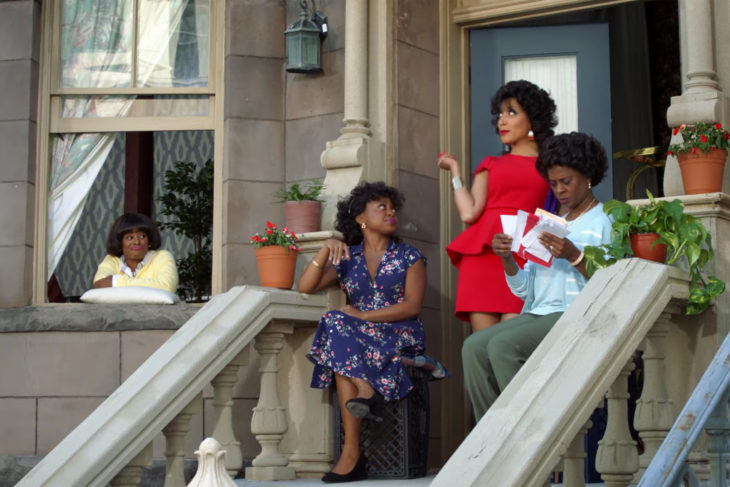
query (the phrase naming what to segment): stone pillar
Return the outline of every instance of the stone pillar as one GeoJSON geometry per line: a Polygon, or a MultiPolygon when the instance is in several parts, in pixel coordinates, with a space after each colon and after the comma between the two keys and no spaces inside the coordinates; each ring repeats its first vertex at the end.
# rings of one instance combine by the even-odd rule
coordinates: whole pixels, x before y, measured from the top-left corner
{"type": "Polygon", "coordinates": [[[584,440],[586,434],[592,425],[590,419],[579,431],[569,446],[563,458],[563,485],[566,487],[585,487],[585,460],[586,456],[584,440]]]}
{"type": "Polygon", "coordinates": [[[368,0],[348,0],[346,4],[345,41],[344,110],[344,126],[341,130],[341,136],[335,141],[327,142],[326,147],[321,156],[321,164],[326,169],[323,212],[322,219],[324,230],[330,229],[335,219],[337,200],[343,194],[347,194],[360,180],[363,170],[370,158],[369,144],[371,132],[369,128],[368,111],[368,0]]]}
{"type": "Polygon", "coordinates": [[[296,477],[294,468],[288,465],[288,459],[279,451],[279,445],[288,428],[287,416],[278,396],[278,374],[279,370],[278,357],[284,345],[284,336],[293,333],[293,325],[274,321],[270,324],[256,337],[254,347],[259,353],[261,357],[261,380],[259,400],[257,405],[253,410],[251,429],[262,449],[260,453],[252,462],[252,467],[246,468],[246,478],[252,480],[292,480],[296,477]]]}
{"type": "MultiPolygon", "coordinates": [[[[670,127],[677,127],[682,124],[689,124],[699,121],[710,123],[721,122],[726,126],[727,122],[724,106],[726,102],[725,97],[720,90],[716,74],[714,58],[714,34],[712,4],[712,0],[680,0],[682,7],[680,11],[682,23],[681,36],[683,58],[682,62],[687,68],[682,96],[672,97],[670,106],[667,111],[667,122],[670,127]]],[[[676,157],[670,155],[666,162],[663,187],[666,196],[671,196],[685,194],[676,157]]],[[[725,171],[724,185],[726,189],[730,171],[725,171]]],[[[681,141],[681,135],[672,137],[671,144],[681,141]]]]}
{"type": "Polygon", "coordinates": [[[635,367],[631,359],[621,371],[619,375],[606,394],[608,419],[604,436],[599,442],[596,460],[596,469],[600,474],[607,487],[626,487],[633,479],[634,473],[638,470],[639,462],[636,442],[632,440],[628,426],[627,400],[629,396],[628,391],[628,376],[635,367]]]}
{"type": "Polygon", "coordinates": [[[243,459],[239,441],[235,437],[233,426],[232,413],[233,406],[232,389],[238,381],[238,371],[241,366],[248,365],[249,348],[245,347],[211,382],[214,389],[214,400],[215,424],[212,436],[218,441],[226,452],[225,465],[230,476],[234,478],[243,465],[243,459]]]}
{"type": "Polygon", "coordinates": [[[671,325],[671,315],[680,311],[678,307],[670,304],[667,311],[661,314],[654,326],[646,336],[646,345],[643,356],[644,366],[644,379],[641,397],[637,401],[634,420],[634,427],[639,433],[644,443],[645,449],[639,460],[639,471],[635,474],[634,482],[639,481],[674,422],[676,416],[674,412],[673,404],[667,392],[667,379],[665,369],[665,340],[671,325]]]}
{"type": "Polygon", "coordinates": [[[141,481],[141,472],[142,468],[150,464],[152,460],[152,442],[145,447],[111,480],[110,485],[113,487],[137,487],[141,481]]]}
{"type": "Polygon", "coordinates": [[[163,429],[163,433],[166,439],[166,446],[165,453],[166,461],[165,480],[164,487],[185,487],[184,466],[184,460],[185,456],[184,445],[184,441],[185,435],[190,431],[190,422],[193,415],[202,413],[202,395],[199,395],[187,406],[163,429]]]}

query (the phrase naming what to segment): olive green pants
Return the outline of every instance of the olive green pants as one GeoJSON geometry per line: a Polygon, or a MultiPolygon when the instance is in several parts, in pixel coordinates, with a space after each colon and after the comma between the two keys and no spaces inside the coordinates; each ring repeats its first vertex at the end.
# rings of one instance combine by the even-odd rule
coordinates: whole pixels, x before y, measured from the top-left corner
{"type": "Polygon", "coordinates": [[[475,418],[478,422],[544,338],[563,313],[558,312],[546,315],[523,314],[474,333],[465,340],[462,349],[462,356],[465,385],[474,410],[475,418]]]}

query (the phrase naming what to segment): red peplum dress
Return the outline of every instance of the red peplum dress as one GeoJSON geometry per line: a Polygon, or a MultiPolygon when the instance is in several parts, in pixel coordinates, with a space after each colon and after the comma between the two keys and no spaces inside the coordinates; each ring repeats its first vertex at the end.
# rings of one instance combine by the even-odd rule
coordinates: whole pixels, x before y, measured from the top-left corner
{"type": "MultiPolygon", "coordinates": [[[[529,212],[543,206],[548,190],[548,183],[540,176],[535,167],[536,157],[506,154],[499,157],[487,156],[474,171],[475,175],[484,170],[488,171],[487,203],[483,212],[477,221],[469,226],[447,246],[446,250],[454,266],[459,269],[455,310],[456,318],[469,322],[469,312],[520,313],[524,302],[511,293],[506,283],[501,259],[491,251],[491,242],[494,234],[502,232],[500,214],[516,214],[519,209],[529,212]]],[[[515,255],[515,259],[521,268],[524,264],[524,260],[515,255]]]]}

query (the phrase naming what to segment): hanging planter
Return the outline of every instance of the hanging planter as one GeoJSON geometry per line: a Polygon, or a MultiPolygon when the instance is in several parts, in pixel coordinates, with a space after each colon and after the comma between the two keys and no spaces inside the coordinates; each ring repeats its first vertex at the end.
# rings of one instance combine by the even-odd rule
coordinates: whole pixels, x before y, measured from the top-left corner
{"type": "Polygon", "coordinates": [[[660,237],[658,233],[636,233],[630,235],[630,244],[635,257],[636,257],[664,264],[666,260],[667,249],[666,244],[658,243],[652,247],[652,244],[660,237]]]}
{"type": "Polygon", "coordinates": [[[721,192],[722,188],[724,169],[727,156],[727,150],[713,150],[709,152],[685,153],[678,154],[678,163],[680,168],[685,194],[699,194],[717,192],[721,192]]]}
{"type": "Polygon", "coordinates": [[[298,252],[281,246],[268,246],[266,247],[259,247],[254,249],[261,286],[285,289],[291,289],[293,284],[296,264],[296,260],[298,252]]]}

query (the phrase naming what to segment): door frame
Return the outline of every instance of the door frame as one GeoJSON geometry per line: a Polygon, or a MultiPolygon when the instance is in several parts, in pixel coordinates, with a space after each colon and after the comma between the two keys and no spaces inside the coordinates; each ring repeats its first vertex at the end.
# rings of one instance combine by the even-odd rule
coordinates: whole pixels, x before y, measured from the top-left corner
{"type": "MultiPolygon", "coordinates": [[[[440,149],[455,155],[462,165],[462,173],[469,174],[470,149],[469,44],[469,33],[471,29],[492,26],[501,26],[519,20],[534,19],[554,14],[614,6],[636,0],[439,0],[440,74],[440,149]]],[[[442,384],[441,416],[442,436],[440,457],[444,463],[471,430],[471,410],[464,386],[460,352],[463,341],[468,335],[470,327],[453,316],[457,274],[449,259],[442,254],[440,266],[442,341],[441,358],[454,374],[442,384]],[[459,397],[463,397],[464,401],[453,401],[459,397]]],[[[441,170],[440,177],[440,245],[442,249],[464,229],[453,202],[450,177],[441,170]]]]}

